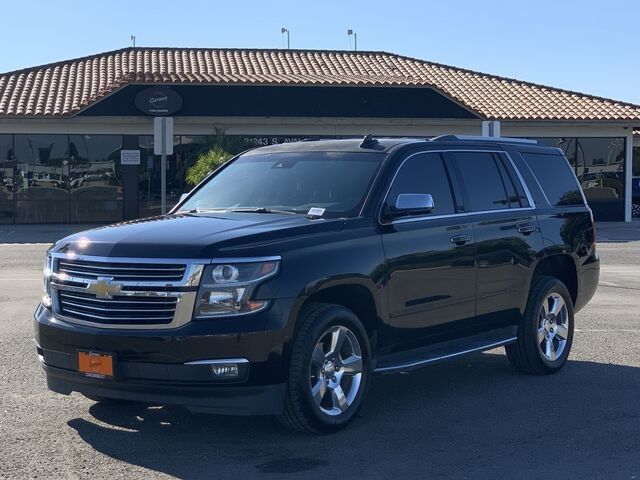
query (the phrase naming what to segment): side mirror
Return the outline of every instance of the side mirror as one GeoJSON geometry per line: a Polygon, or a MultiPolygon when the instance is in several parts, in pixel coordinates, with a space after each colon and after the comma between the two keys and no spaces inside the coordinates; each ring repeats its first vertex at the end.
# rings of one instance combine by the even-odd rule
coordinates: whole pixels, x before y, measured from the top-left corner
{"type": "Polygon", "coordinates": [[[402,216],[421,215],[431,213],[435,207],[433,198],[431,194],[399,194],[396,200],[395,206],[387,206],[387,216],[393,218],[402,216]]]}

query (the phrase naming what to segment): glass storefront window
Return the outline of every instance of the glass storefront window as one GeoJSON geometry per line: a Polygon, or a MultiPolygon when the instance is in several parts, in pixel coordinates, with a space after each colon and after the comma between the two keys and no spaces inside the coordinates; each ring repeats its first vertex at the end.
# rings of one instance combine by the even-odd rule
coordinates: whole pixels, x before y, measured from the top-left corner
{"type": "Polygon", "coordinates": [[[640,217],[640,146],[633,146],[632,167],[632,216],[636,217],[640,217]]]}
{"type": "Polygon", "coordinates": [[[575,169],[576,165],[576,149],[577,139],[573,137],[543,137],[541,138],[535,138],[539,143],[541,145],[555,147],[560,148],[563,152],[574,169],[575,169]]]}
{"type": "Polygon", "coordinates": [[[620,221],[624,220],[625,174],[625,138],[578,138],[577,149],[576,173],[579,179],[588,202],[597,218],[601,220],[615,220],[620,221]]]}
{"type": "Polygon", "coordinates": [[[122,196],[122,177],[119,171],[119,160],[122,143],[122,135],[26,135],[12,135],[14,148],[11,154],[14,159],[11,164],[13,182],[9,180],[8,169],[3,170],[3,182],[12,185],[13,200],[13,218],[16,223],[36,223],[103,222],[119,221],[123,219],[122,196]]]}
{"type": "Polygon", "coordinates": [[[552,146],[561,148],[567,157],[577,176],[584,192],[588,203],[592,209],[597,220],[616,221],[624,221],[625,201],[625,139],[621,137],[547,137],[535,139],[542,145],[552,146]]]}
{"type": "Polygon", "coordinates": [[[122,175],[120,169],[120,152],[122,148],[122,137],[110,135],[71,135],[69,146],[69,189],[70,195],[69,214],[71,222],[101,222],[118,221],[122,219],[123,203],[122,175]]]}
{"type": "MultiPolygon", "coordinates": [[[[177,203],[181,195],[191,190],[192,186],[186,183],[186,170],[195,163],[199,154],[211,146],[210,137],[206,136],[174,136],[174,155],[167,155],[167,196],[166,203],[168,211],[177,203]]],[[[147,217],[161,214],[161,157],[153,154],[153,136],[140,136],[138,144],[141,151],[141,162],[138,175],[139,193],[138,209],[140,217],[147,217]]]]}
{"type": "Polygon", "coordinates": [[[62,223],[69,222],[68,205],[70,195],[65,185],[68,183],[69,167],[67,156],[68,148],[68,135],[14,135],[16,166],[15,176],[17,181],[15,189],[16,201],[15,219],[16,223],[62,223]]]}
{"type": "Polygon", "coordinates": [[[15,164],[13,142],[13,135],[0,135],[0,224],[9,223],[13,223],[14,209],[14,204],[15,178],[14,179],[15,164]]]}
{"type": "MultiPolygon", "coordinates": [[[[161,157],[154,154],[154,147],[153,136],[138,136],[138,143],[141,153],[141,162],[138,171],[138,211],[139,217],[147,217],[161,214],[161,157]]],[[[166,189],[167,193],[166,204],[168,211],[177,203],[182,192],[180,184],[184,182],[184,176],[178,180],[179,171],[177,167],[176,156],[180,142],[180,136],[174,136],[174,155],[167,155],[166,189]]]]}

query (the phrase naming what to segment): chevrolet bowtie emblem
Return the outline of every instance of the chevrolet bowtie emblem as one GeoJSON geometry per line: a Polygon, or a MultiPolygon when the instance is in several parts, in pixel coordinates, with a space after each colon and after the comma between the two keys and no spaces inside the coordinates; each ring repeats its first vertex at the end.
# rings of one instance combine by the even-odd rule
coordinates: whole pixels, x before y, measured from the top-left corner
{"type": "Polygon", "coordinates": [[[110,299],[115,295],[121,293],[122,285],[118,283],[112,283],[113,279],[112,277],[98,277],[96,281],[88,284],[87,291],[94,294],[97,298],[110,299]]]}

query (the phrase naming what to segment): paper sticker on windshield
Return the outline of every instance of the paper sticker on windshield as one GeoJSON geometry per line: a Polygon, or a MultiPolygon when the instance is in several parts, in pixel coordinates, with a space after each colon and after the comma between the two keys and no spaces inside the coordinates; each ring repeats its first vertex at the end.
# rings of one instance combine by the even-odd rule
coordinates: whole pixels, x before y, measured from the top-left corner
{"type": "Polygon", "coordinates": [[[324,214],[325,210],[324,208],[316,207],[312,207],[308,212],[308,216],[320,217],[324,214]]]}

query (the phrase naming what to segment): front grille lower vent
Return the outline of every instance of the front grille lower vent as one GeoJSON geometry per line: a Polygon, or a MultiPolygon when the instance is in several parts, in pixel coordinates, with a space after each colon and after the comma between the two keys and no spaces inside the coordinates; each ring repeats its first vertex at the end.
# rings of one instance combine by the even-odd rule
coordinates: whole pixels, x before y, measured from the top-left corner
{"type": "Polygon", "coordinates": [[[117,325],[137,325],[168,324],[172,322],[178,301],[178,297],[172,296],[161,297],[153,296],[148,297],[142,296],[115,296],[109,299],[101,299],[91,294],[60,290],[59,297],[60,313],[68,317],[94,323],[117,325]]]}

